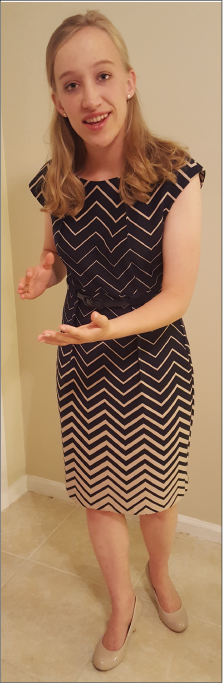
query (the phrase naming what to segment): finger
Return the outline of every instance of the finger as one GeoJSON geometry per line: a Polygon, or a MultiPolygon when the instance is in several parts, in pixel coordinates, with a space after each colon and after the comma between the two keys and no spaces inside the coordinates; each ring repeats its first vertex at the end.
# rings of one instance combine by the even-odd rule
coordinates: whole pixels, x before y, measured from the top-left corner
{"type": "Polygon", "coordinates": [[[54,254],[52,252],[48,252],[43,263],[43,267],[47,270],[51,269],[55,259],[54,258],[54,254]]]}
{"type": "Polygon", "coordinates": [[[66,335],[60,332],[58,332],[50,330],[45,330],[41,335],[40,334],[38,338],[41,337],[41,339],[46,339],[47,341],[51,339],[61,340],[65,339],[65,337],[70,340],[70,336],[68,334],[66,335]]]}
{"type": "Polygon", "coordinates": [[[32,268],[28,268],[26,272],[26,279],[30,280],[31,277],[33,277],[34,271],[34,269],[32,268]]]}
{"type": "Polygon", "coordinates": [[[23,291],[26,284],[26,278],[24,277],[22,278],[21,278],[18,285],[17,292],[20,293],[23,291]]]}
{"type": "Polygon", "coordinates": [[[40,343],[44,343],[52,345],[57,345],[62,346],[71,344],[71,339],[65,335],[61,333],[51,332],[53,333],[47,332],[40,335],[38,335],[38,340],[40,343]]]}
{"type": "Polygon", "coordinates": [[[76,332],[78,335],[78,329],[80,329],[73,326],[61,324],[59,327],[60,332],[65,333],[67,333],[67,335],[76,336],[76,332]]]}
{"type": "Polygon", "coordinates": [[[30,300],[32,298],[29,292],[27,292],[29,291],[25,292],[22,294],[20,296],[21,299],[26,299],[30,300]]]}
{"type": "Polygon", "coordinates": [[[19,286],[18,284],[17,292],[20,296],[21,300],[22,299],[28,298],[27,299],[31,298],[30,295],[29,290],[29,286],[27,283],[27,278],[22,278],[20,281],[19,286]]]}

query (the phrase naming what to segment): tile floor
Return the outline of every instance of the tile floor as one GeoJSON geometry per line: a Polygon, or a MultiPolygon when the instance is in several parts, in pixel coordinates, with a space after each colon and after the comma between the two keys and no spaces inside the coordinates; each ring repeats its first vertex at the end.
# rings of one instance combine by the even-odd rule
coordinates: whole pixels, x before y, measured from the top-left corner
{"type": "Polygon", "coordinates": [[[124,662],[110,672],[99,672],[93,668],[92,655],[95,645],[105,629],[110,610],[107,590],[89,542],[84,510],[70,503],[28,492],[2,513],[2,660],[1,683],[34,683],[39,681],[44,683],[93,682],[188,682],[216,683],[221,680],[221,606],[220,591],[221,569],[220,562],[221,554],[219,544],[200,540],[178,533],[176,537],[170,564],[171,575],[187,609],[189,618],[189,627],[184,633],[176,634],[167,629],[158,618],[156,609],[150,597],[144,570],[147,554],[142,539],[138,521],[132,518],[127,520],[130,534],[130,560],[132,581],[136,592],[143,602],[143,611],[124,662]]]}

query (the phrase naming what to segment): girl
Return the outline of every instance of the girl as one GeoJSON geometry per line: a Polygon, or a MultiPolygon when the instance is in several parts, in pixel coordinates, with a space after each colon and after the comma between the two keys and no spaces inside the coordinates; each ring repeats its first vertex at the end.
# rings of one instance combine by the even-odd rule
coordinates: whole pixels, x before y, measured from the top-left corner
{"type": "Polygon", "coordinates": [[[121,662],[142,608],[131,584],[128,557],[128,537],[125,513],[139,515],[141,528],[149,556],[146,572],[161,620],[173,631],[183,631],[187,626],[186,612],[168,574],[168,564],[177,522],[177,502],[188,488],[188,452],[193,414],[193,372],[188,341],[182,317],[187,309],[194,290],[199,263],[201,212],[200,188],[204,179],[204,171],[180,145],[153,136],[144,123],[137,98],[135,73],[130,64],[126,47],[119,33],[107,18],[95,10],[68,18],[54,31],[47,48],[46,62],[54,109],[51,131],[52,157],[30,183],[30,189],[42,205],[45,217],[45,237],[39,266],[28,269],[17,288],[21,299],[33,299],[67,276],[67,292],[60,331],[46,330],[38,338],[40,342],[58,346],[57,380],[67,491],[75,503],[85,507],[90,537],[110,594],[112,611],[106,632],[96,647],[93,658],[94,665],[101,670],[111,669],[121,662]]]}

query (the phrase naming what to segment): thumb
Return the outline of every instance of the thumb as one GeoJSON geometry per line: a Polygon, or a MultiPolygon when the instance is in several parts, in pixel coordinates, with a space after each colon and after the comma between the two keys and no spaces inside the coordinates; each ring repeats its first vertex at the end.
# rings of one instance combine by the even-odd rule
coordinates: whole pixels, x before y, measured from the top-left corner
{"type": "Polygon", "coordinates": [[[98,325],[98,326],[102,328],[106,326],[108,322],[108,318],[104,315],[99,314],[98,312],[94,311],[91,315],[91,319],[93,323],[98,325]]]}
{"type": "Polygon", "coordinates": [[[46,270],[51,269],[55,259],[54,258],[54,254],[52,252],[48,252],[43,263],[43,266],[46,270]]]}

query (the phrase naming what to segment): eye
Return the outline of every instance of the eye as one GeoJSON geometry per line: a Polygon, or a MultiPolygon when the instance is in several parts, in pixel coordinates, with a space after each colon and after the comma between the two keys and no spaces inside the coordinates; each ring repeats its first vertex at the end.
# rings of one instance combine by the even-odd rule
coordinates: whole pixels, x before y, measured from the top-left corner
{"type": "Polygon", "coordinates": [[[76,89],[77,88],[77,84],[74,82],[72,82],[65,86],[65,90],[67,91],[71,91],[76,89]]]}
{"type": "Polygon", "coordinates": [[[110,78],[110,74],[105,73],[101,73],[103,74],[100,74],[99,79],[104,80],[108,80],[110,78]]]}

